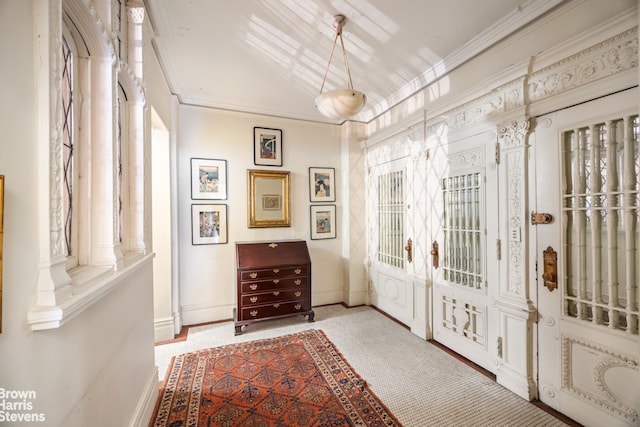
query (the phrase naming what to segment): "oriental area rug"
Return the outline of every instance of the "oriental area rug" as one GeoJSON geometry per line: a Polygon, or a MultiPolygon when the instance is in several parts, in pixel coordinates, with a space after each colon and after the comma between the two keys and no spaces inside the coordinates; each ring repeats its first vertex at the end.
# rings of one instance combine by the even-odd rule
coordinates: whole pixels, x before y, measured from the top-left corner
{"type": "Polygon", "coordinates": [[[399,422],[369,389],[364,380],[352,369],[322,330],[309,330],[303,332],[244,343],[227,345],[183,354],[175,357],[170,367],[151,425],[155,427],[248,426],[400,426],[399,422]]]}

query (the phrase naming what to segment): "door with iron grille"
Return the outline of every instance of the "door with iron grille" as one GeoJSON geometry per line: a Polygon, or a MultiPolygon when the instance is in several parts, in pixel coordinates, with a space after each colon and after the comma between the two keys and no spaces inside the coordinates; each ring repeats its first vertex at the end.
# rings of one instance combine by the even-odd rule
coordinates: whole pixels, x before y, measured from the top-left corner
{"type": "Polygon", "coordinates": [[[368,261],[371,304],[408,326],[415,334],[427,339],[426,291],[425,280],[426,259],[424,244],[425,229],[424,212],[425,165],[424,144],[422,136],[422,129],[418,129],[408,134],[398,136],[369,148],[367,153],[368,175],[368,261]]]}
{"type": "Polygon", "coordinates": [[[497,325],[497,310],[492,302],[496,297],[498,290],[499,270],[497,240],[501,213],[498,209],[498,170],[496,162],[496,134],[494,129],[456,140],[446,139],[451,136],[444,130],[434,131],[429,146],[431,157],[429,170],[431,175],[428,197],[432,205],[430,222],[432,231],[433,323],[433,333],[434,339],[488,370],[495,372],[497,325]]]}
{"type": "Polygon", "coordinates": [[[639,251],[640,232],[639,189],[640,170],[638,90],[633,89],[537,118],[532,141],[535,155],[535,209],[537,214],[548,214],[546,223],[534,225],[535,247],[532,261],[537,264],[538,334],[538,392],[540,400],[586,425],[640,425],[640,368],[639,309],[640,256],[639,251]]]}

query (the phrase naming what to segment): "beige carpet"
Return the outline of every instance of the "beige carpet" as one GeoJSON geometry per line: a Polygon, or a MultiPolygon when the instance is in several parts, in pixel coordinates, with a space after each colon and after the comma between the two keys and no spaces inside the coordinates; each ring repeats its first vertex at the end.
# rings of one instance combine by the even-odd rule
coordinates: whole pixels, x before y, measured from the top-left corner
{"type": "Polygon", "coordinates": [[[370,307],[346,308],[340,305],[314,308],[316,322],[310,323],[300,317],[263,322],[248,326],[242,335],[234,336],[234,327],[232,321],[191,328],[185,341],[155,346],[156,362],[163,380],[172,356],[194,350],[282,335],[309,329],[322,329],[359,375],[365,379],[370,388],[405,427],[445,426],[567,426],[563,422],[509,391],[486,376],[435,346],[417,337],[404,328],[370,307]]]}

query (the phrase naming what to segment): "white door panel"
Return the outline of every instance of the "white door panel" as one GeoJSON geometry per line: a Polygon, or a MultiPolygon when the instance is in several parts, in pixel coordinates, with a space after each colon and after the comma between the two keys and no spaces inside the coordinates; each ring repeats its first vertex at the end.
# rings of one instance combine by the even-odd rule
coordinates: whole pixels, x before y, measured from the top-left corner
{"type": "Polygon", "coordinates": [[[425,245],[424,241],[425,229],[424,213],[419,212],[415,205],[424,206],[425,166],[424,143],[420,129],[411,134],[399,135],[371,147],[367,153],[368,175],[368,222],[369,226],[368,245],[369,272],[371,304],[409,327],[415,333],[425,339],[428,335],[427,324],[426,301],[419,301],[415,298],[425,298],[425,245]]]}
{"type": "Polygon", "coordinates": [[[432,270],[433,284],[433,329],[434,339],[488,370],[495,373],[496,345],[498,327],[497,311],[492,302],[498,289],[498,262],[494,248],[498,237],[498,214],[497,209],[498,173],[494,163],[496,143],[495,132],[490,131],[453,142],[434,141],[433,153],[430,170],[436,173],[439,185],[429,185],[429,199],[433,200],[432,215],[432,241],[437,242],[439,255],[439,267],[432,270]]]}
{"type": "Polygon", "coordinates": [[[640,280],[639,230],[640,226],[638,183],[640,167],[637,108],[638,91],[633,89],[538,118],[532,140],[536,164],[535,205],[536,212],[552,214],[553,223],[534,226],[536,249],[533,255],[538,266],[537,300],[539,313],[538,346],[539,397],[544,402],[587,426],[613,426],[640,425],[640,357],[638,284],[640,280]],[[557,276],[544,276],[544,250],[557,253],[557,276]]]}

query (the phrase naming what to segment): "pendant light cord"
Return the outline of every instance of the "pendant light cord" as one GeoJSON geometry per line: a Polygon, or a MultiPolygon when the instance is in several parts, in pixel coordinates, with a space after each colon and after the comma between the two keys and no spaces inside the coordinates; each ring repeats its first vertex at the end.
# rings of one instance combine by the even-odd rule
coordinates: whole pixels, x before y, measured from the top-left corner
{"type": "Polygon", "coordinates": [[[340,38],[343,60],[345,71],[348,81],[348,86],[350,90],[353,90],[352,80],[348,63],[346,52],[342,35],[342,24],[344,20],[344,16],[342,19],[336,22],[336,35],[335,35],[329,59],[320,90],[321,95],[324,87],[332,59],[337,41],[338,37],[340,38]]]}

